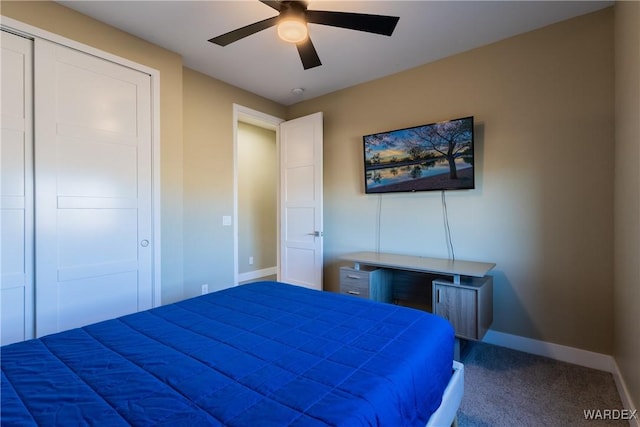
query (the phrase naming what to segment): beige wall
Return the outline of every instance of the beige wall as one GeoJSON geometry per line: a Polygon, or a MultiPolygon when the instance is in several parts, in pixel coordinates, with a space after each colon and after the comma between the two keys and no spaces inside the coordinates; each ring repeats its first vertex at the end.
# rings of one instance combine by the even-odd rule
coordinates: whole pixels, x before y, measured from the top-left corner
{"type": "MultiPolygon", "coordinates": [[[[477,189],[469,191],[447,192],[447,204],[456,258],[495,262],[494,330],[608,354],[612,354],[613,302],[613,14],[610,8],[403,72],[292,106],[290,118],[322,110],[325,118],[324,180],[325,262],[325,289],[338,290],[338,257],[345,252],[376,249],[376,223],[379,196],[363,194],[362,136],[366,134],[468,115],[476,116],[477,189]]],[[[381,196],[380,251],[447,257],[440,193],[390,194],[381,196]]]]}
{"type": "Polygon", "coordinates": [[[618,2],[615,6],[615,111],[616,115],[615,124],[616,141],[615,154],[615,243],[614,252],[615,256],[614,271],[615,282],[614,295],[614,356],[626,382],[630,396],[635,404],[636,409],[640,407],[640,334],[638,330],[640,321],[640,123],[640,2],[618,2]]]}
{"type": "Polygon", "coordinates": [[[183,191],[182,126],[182,61],[180,56],[169,51],[52,2],[10,1],[2,1],[1,10],[2,15],[122,57],[160,71],[160,81],[161,183],[162,283],[162,303],[183,299],[182,230],[183,211],[182,198],[183,191]]]}
{"type": "Polygon", "coordinates": [[[239,123],[237,140],[238,176],[238,267],[239,273],[245,273],[260,270],[277,266],[277,247],[278,243],[277,228],[277,196],[279,181],[277,148],[275,131],[244,123],[239,123]],[[249,257],[253,258],[253,264],[249,264],[249,257]]]}
{"type": "Polygon", "coordinates": [[[285,117],[285,107],[211,78],[185,67],[183,75],[184,105],[184,270],[185,296],[199,295],[201,284],[208,283],[210,292],[233,285],[234,277],[233,227],[222,226],[222,215],[233,215],[233,107],[234,103],[278,117],[285,117]]]}

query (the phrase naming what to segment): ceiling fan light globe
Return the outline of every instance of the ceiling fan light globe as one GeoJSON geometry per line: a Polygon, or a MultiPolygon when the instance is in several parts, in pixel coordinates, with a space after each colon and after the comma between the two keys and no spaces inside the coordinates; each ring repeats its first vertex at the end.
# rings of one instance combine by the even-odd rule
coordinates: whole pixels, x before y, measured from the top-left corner
{"type": "Polygon", "coordinates": [[[281,19],[277,27],[278,36],[284,41],[292,43],[300,43],[306,40],[308,36],[308,31],[306,23],[302,20],[294,18],[288,18],[286,19],[281,19]]]}

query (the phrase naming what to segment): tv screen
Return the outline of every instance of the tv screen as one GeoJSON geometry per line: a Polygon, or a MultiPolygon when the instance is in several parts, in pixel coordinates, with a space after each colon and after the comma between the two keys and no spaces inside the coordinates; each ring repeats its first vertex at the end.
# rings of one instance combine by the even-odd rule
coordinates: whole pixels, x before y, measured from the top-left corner
{"type": "Polygon", "coordinates": [[[408,192],[446,190],[462,190],[475,188],[474,163],[474,127],[473,116],[363,136],[365,188],[366,193],[408,192]]]}

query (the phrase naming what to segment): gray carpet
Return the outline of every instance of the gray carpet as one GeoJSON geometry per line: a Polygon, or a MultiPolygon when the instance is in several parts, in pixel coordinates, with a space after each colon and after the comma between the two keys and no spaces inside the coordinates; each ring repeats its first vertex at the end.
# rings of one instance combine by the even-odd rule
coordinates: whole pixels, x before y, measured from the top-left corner
{"type": "Polygon", "coordinates": [[[629,426],[628,420],[585,420],[584,410],[623,409],[622,404],[611,373],[604,372],[479,342],[470,342],[461,350],[461,360],[465,367],[465,394],[457,417],[460,427],[510,426],[629,426]]]}

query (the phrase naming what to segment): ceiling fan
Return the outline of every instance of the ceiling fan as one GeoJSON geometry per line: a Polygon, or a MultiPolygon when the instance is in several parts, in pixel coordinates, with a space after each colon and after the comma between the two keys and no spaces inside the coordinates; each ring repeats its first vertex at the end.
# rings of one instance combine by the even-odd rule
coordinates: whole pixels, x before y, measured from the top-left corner
{"type": "Polygon", "coordinates": [[[278,34],[280,38],[291,43],[295,43],[305,70],[322,65],[315,48],[308,34],[307,23],[319,24],[391,36],[400,17],[344,12],[308,10],[306,1],[271,1],[259,0],[264,4],[278,11],[279,15],[240,28],[210,39],[209,41],[220,46],[224,46],[268,28],[277,25],[278,34]]]}

